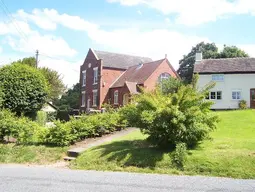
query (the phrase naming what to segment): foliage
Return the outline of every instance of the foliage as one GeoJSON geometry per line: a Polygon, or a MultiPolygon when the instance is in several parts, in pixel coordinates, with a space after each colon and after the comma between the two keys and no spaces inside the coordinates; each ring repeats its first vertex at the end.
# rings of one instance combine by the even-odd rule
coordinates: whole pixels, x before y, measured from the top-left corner
{"type": "Polygon", "coordinates": [[[248,54],[238,48],[234,46],[224,46],[224,48],[220,53],[218,50],[217,46],[213,43],[206,43],[202,42],[193,47],[192,47],[191,51],[186,55],[184,55],[182,59],[179,62],[180,66],[178,70],[178,73],[182,79],[186,82],[190,83],[192,80],[193,72],[195,61],[195,56],[196,52],[200,49],[202,50],[203,58],[203,59],[218,58],[225,58],[244,57],[248,57],[248,54]]]}
{"type": "Polygon", "coordinates": [[[125,127],[126,126],[125,122],[117,112],[111,113],[103,113],[91,115],[84,115],[78,119],[72,118],[69,122],[65,123],[61,123],[60,121],[56,121],[55,124],[57,126],[49,128],[49,131],[46,136],[45,142],[49,144],[55,145],[62,146],[68,145],[86,138],[101,136],[104,134],[108,134],[125,127]]]}
{"type": "Polygon", "coordinates": [[[46,79],[48,83],[49,89],[48,99],[52,101],[52,100],[57,99],[63,94],[66,88],[66,87],[63,82],[63,80],[61,76],[57,71],[50,69],[46,67],[44,67],[39,69],[46,79]]]}
{"type": "Polygon", "coordinates": [[[161,82],[158,86],[159,90],[160,88],[162,92],[164,94],[176,93],[183,84],[184,86],[184,84],[180,79],[176,78],[169,78],[161,82]]]}
{"type": "Polygon", "coordinates": [[[231,58],[244,57],[248,57],[249,55],[244,51],[235,46],[227,46],[225,44],[223,50],[219,53],[218,58],[231,58]]]}
{"type": "Polygon", "coordinates": [[[35,69],[26,65],[16,63],[16,64],[4,66],[5,67],[0,68],[0,85],[3,89],[4,96],[3,101],[3,107],[10,109],[18,115],[30,113],[33,113],[41,109],[46,100],[47,96],[47,84],[45,79],[41,73],[35,69]]]}
{"type": "Polygon", "coordinates": [[[31,143],[35,143],[39,141],[39,139],[35,133],[39,130],[40,130],[40,126],[36,123],[25,117],[16,117],[15,114],[11,113],[10,110],[1,110],[0,113],[0,141],[2,141],[3,142],[5,137],[12,137],[16,139],[17,143],[24,144],[31,143]]]}
{"type": "Polygon", "coordinates": [[[72,109],[78,109],[79,107],[80,88],[80,84],[78,83],[75,85],[64,94],[62,95],[61,99],[56,99],[55,98],[54,103],[60,110],[69,111],[72,109]]]}
{"type": "Polygon", "coordinates": [[[47,122],[51,122],[55,121],[57,116],[57,112],[48,112],[47,115],[47,122]]]}
{"type": "Polygon", "coordinates": [[[178,143],[176,146],[175,151],[169,155],[172,157],[172,163],[179,169],[183,170],[184,168],[184,164],[186,160],[187,156],[187,148],[185,143],[178,143]]]}
{"type": "Polygon", "coordinates": [[[47,113],[43,111],[38,111],[37,114],[36,118],[36,122],[41,126],[45,126],[47,121],[47,113]]]}
{"type": "Polygon", "coordinates": [[[2,88],[1,86],[0,89],[0,107],[1,109],[4,99],[3,101],[4,95],[2,88]]]}
{"type": "Polygon", "coordinates": [[[142,132],[149,135],[149,141],[159,146],[166,147],[174,146],[179,143],[183,142],[189,147],[194,146],[209,136],[207,135],[216,127],[216,123],[218,119],[216,114],[211,112],[210,108],[213,103],[204,99],[207,92],[214,85],[208,85],[202,92],[196,91],[196,84],[197,78],[195,78],[193,83],[189,85],[182,85],[175,94],[163,94],[160,90],[156,90],[153,92],[145,92],[139,95],[135,98],[136,104],[129,105],[122,110],[127,116],[127,118],[132,126],[141,128],[142,132]]]}
{"type": "Polygon", "coordinates": [[[239,108],[242,109],[247,109],[247,101],[246,100],[242,100],[240,101],[239,102],[239,108]]]}
{"type": "Polygon", "coordinates": [[[56,119],[61,121],[65,121],[65,122],[70,120],[69,112],[64,110],[58,110],[57,112],[56,119]]]}
{"type": "Polygon", "coordinates": [[[17,64],[18,63],[24,65],[24,64],[34,68],[36,68],[36,58],[34,57],[28,57],[26,58],[20,59],[14,62],[11,63],[13,64],[17,64]]]}

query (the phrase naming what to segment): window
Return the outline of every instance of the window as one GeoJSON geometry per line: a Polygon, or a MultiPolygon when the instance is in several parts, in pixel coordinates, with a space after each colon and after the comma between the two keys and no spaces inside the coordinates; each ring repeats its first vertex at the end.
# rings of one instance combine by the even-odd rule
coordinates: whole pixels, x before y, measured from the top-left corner
{"type": "Polygon", "coordinates": [[[221,100],[222,98],[222,92],[220,91],[211,91],[207,97],[206,98],[206,99],[215,100],[221,100]]]}
{"type": "Polygon", "coordinates": [[[98,95],[97,90],[93,90],[93,106],[97,106],[98,95]]]}
{"type": "Polygon", "coordinates": [[[114,104],[118,104],[118,90],[117,90],[115,91],[114,92],[114,104]]]}
{"type": "Polygon", "coordinates": [[[82,71],[82,86],[86,86],[86,70],[84,71],[82,71]]]}
{"type": "Polygon", "coordinates": [[[222,74],[213,74],[212,76],[212,80],[215,81],[224,81],[224,75],[222,74]]]}
{"type": "Polygon", "coordinates": [[[159,77],[158,81],[161,82],[168,79],[169,77],[170,79],[170,74],[166,73],[162,73],[159,77]]]}
{"type": "Polygon", "coordinates": [[[82,92],[82,98],[81,107],[85,107],[85,92],[82,92]]]}
{"type": "Polygon", "coordinates": [[[93,80],[94,84],[97,84],[98,80],[98,67],[94,68],[93,67],[94,75],[94,82],[93,80]]]}
{"type": "Polygon", "coordinates": [[[241,91],[237,90],[239,91],[232,91],[232,99],[235,100],[240,100],[241,98],[241,91]]]}

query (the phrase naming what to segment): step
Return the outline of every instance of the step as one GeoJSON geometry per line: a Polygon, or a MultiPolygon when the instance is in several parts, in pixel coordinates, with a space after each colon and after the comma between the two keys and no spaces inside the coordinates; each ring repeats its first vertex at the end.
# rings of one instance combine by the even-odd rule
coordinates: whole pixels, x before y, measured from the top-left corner
{"type": "Polygon", "coordinates": [[[64,160],[67,161],[71,161],[77,159],[74,157],[69,157],[68,156],[64,157],[64,160]]]}
{"type": "Polygon", "coordinates": [[[73,148],[75,149],[71,149],[67,151],[67,155],[70,157],[78,157],[82,152],[86,150],[87,149],[81,148],[73,148]]]}

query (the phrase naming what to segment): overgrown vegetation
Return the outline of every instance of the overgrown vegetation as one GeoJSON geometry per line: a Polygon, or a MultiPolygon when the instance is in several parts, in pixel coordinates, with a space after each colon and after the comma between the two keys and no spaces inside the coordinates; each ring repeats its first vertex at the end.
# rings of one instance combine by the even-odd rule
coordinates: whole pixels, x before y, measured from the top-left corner
{"type": "Polygon", "coordinates": [[[171,80],[165,81],[163,85],[160,85],[159,89],[152,92],[145,92],[135,97],[135,103],[125,107],[121,110],[128,120],[130,125],[132,126],[141,128],[142,132],[149,135],[148,139],[151,143],[161,147],[174,148],[177,143],[184,143],[189,147],[193,147],[203,140],[207,138],[210,132],[215,129],[218,118],[216,114],[211,112],[210,108],[213,103],[204,99],[209,89],[214,85],[209,85],[201,92],[196,89],[196,83],[197,79],[195,78],[192,84],[184,85],[180,82],[171,80]]]}
{"type": "MultiPolygon", "coordinates": [[[[152,145],[147,139],[148,135],[142,134],[139,130],[109,143],[90,149],[82,154],[78,159],[73,162],[71,167],[77,169],[113,171],[139,172],[152,173],[198,175],[217,176],[250,179],[255,179],[255,148],[255,133],[254,129],[255,119],[255,110],[237,110],[233,111],[213,112],[218,114],[220,118],[220,121],[217,126],[217,129],[210,133],[211,140],[203,140],[200,145],[192,149],[187,149],[187,154],[186,159],[183,163],[183,169],[179,169],[173,161],[175,150],[162,150],[152,145]]],[[[177,146],[176,151],[186,151],[184,150],[179,150],[177,146]]],[[[182,155],[177,159],[182,159],[182,155]]]]}
{"type": "Polygon", "coordinates": [[[239,108],[242,109],[247,109],[247,101],[243,100],[242,100],[240,101],[239,102],[239,108]]]}
{"type": "Polygon", "coordinates": [[[124,119],[117,112],[97,114],[94,115],[84,116],[78,119],[72,118],[69,122],[63,123],[65,122],[55,121],[54,126],[50,127],[45,127],[46,120],[46,116],[45,112],[38,112],[36,123],[25,117],[18,117],[13,113],[8,110],[0,110],[0,142],[12,138],[16,140],[18,144],[44,144],[56,146],[66,146],[86,138],[102,136],[104,134],[108,134],[126,127],[126,123],[124,119]]]}

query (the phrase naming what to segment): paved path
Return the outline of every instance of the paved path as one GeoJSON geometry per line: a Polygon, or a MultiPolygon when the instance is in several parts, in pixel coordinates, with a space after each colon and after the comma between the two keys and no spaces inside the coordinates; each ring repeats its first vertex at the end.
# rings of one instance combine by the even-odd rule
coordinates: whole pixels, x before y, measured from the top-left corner
{"type": "Polygon", "coordinates": [[[81,192],[140,192],[172,192],[170,191],[178,192],[185,191],[200,192],[204,191],[213,192],[220,192],[224,191],[235,192],[239,191],[242,192],[255,192],[255,180],[237,180],[225,178],[199,177],[201,176],[192,177],[190,176],[176,176],[145,174],[103,172],[89,171],[84,171],[61,169],[34,167],[29,167],[9,165],[0,165],[0,191],[7,192],[81,192]]]}
{"type": "Polygon", "coordinates": [[[127,128],[127,129],[120,131],[114,133],[109,135],[105,135],[102,137],[87,139],[86,139],[83,141],[79,142],[72,146],[71,147],[68,151],[68,155],[72,157],[77,157],[79,154],[92,147],[98,146],[104,143],[109,142],[120,137],[128,134],[136,130],[139,130],[136,128],[127,128]]]}

